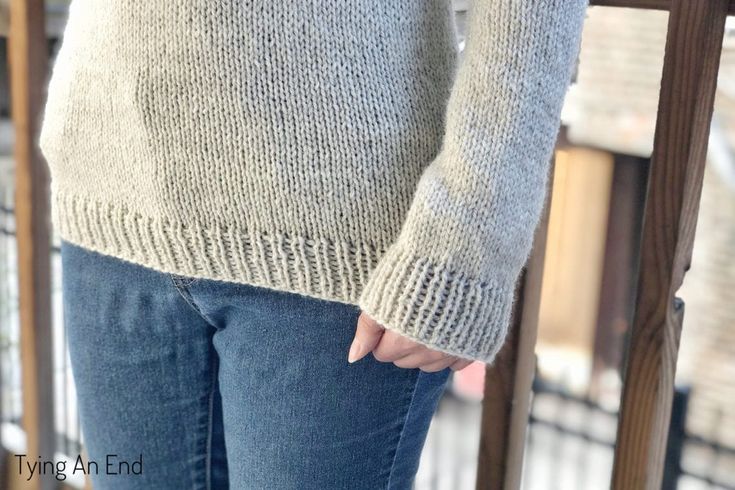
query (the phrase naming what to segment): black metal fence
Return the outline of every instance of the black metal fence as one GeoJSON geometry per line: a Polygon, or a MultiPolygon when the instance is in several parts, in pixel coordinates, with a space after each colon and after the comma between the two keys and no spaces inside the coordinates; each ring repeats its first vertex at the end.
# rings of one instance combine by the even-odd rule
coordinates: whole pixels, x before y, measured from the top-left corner
{"type": "MultiPolygon", "coordinates": [[[[554,450],[545,451],[548,458],[547,473],[539,475],[539,471],[526,471],[526,477],[545,480],[547,489],[559,488],[566,490],[578,489],[607,488],[610,474],[600,474],[607,466],[608,472],[612,465],[618,411],[604,407],[587,397],[577,395],[537,377],[533,385],[534,398],[530,415],[528,459],[526,466],[534,465],[534,446],[541,444],[554,450]],[[571,464],[573,468],[569,475],[564,475],[565,467],[571,464]]],[[[713,426],[710,435],[688,433],[686,423],[689,404],[692,394],[688,387],[680,386],[675,390],[668,442],[664,477],[662,486],[663,490],[676,490],[681,487],[735,490],[735,448],[725,446],[717,442],[717,423],[713,426]]],[[[527,481],[524,488],[535,488],[534,482],[527,481]]]]}

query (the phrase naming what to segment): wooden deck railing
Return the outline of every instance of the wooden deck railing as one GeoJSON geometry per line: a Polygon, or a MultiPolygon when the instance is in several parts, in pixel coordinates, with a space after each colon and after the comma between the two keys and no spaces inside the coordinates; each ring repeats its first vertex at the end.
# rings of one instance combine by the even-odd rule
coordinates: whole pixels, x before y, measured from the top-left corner
{"type": "MultiPolygon", "coordinates": [[[[10,0],[10,28],[8,42],[10,83],[12,95],[11,107],[15,136],[14,156],[15,164],[15,211],[18,260],[21,365],[23,393],[23,427],[26,434],[26,451],[29,458],[36,461],[39,455],[53,455],[55,441],[53,399],[53,378],[51,314],[51,281],[50,271],[51,249],[48,191],[48,170],[37,145],[40,116],[44,101],[48,58],[45,28],[44,0],[10,0]]],[[[53,477],[28,481],[29,490],[54,489],[53,477]]]]}
{"type": "MultiPolygon", "coordinates": [[[[660,490],[674,388],[674,378],[684,309],[682,300],[675,296],[690,262],[726,17],[735,13],[735,3],[730,0],[592,0],[593,5],[664,9],[670,10],[658,112],[644,214],[634,318],[624,374],[624,382],[611,488],[619,490],[660,490]]],[[[477,487],[484,490],[517,489],[520,485],[531,382],[535,367],[534,348],[538,318],[546,227],[544,222],[537,231],[533,254],[519,285],[520,294],[509,339],[495,364],[487,368],[477,487]]]]}
{"type": "MultiPolygon", "coordinates": [[[[675,368],[684,304],[675,295],[689,266],[695,227],[726,15],[735,13],[735,0],[591,0],[592,5],[670,10],[669,23],[657,122],[644,217],[635,315],[629,344],[615,456],[612,487],[619,490],[660,489],[670,416],[675,368]]],[[[51,365],[48,175],[36,144],[40,111],[43,101],[48,59],[44,26],[44,0],[11,0],[10,62],[13,119],[16,132],[16,218],[19,265],[24,418],[29,457],[52,454],[54,442],[51,365]]],[[[531,383],[535,368],[534,349],[537,328],[548,213],[537,231],[534,252],[519,285],[520,293],[509,338],[497,361],[487,371],[477,485],[482,490],[517,489],[520,485],[531,383]]],[[[27,483],[34,489],[52,488],[54,481],[37,479],[27,483]]]]}

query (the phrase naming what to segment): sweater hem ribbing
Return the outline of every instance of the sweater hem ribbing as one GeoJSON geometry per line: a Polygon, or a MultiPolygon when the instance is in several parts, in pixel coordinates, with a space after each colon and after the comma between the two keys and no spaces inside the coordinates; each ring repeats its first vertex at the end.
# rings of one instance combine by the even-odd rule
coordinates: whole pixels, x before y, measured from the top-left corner
{"type": "Polygon", "coordinates": [[[185,224],[166,217],[149,217],[129,209],[125,204],[102,202],[80,195],[52,190],[52,224],[62,239],[97,252],[163,272],[198,278],[246,284],[299,294],[325,300],[355,305],[371,270],[375,268],[382,252],[371,245],[332,240],[288,236],[284,234],[273,234],[217,224],[209,226],[194,222],[185,224]]]}

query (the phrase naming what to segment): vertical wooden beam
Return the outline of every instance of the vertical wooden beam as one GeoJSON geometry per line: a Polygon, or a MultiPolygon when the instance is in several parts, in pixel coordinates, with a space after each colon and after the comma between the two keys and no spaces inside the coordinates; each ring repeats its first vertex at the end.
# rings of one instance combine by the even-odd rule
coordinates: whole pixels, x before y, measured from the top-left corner
{"type": "MultiPolygon", "coordinates": [[[[589,5],[594,6],[620,7],[627,8],[654,9],[657,10],[670,10],[673,0],[589,0],[589,5]]],[[[735,15],[735,0],[730,0],[729,13],[731,15],[735,15]]]]}
{"type": "Polygon", "coordinates": [[[636,269],[639,262],[639,249],[650,158],[645,158],[619,154],[614,154],[615,167],[611,192],[600,299],[595,331],[590,395],[595,398],[599,395],[601,375],[611,369],[617,370],[624,361],[623,351],[625,347],[626,333],[630,331],[633,319],[637,274],[636,269]]]}
{"type": "Polygon", "coordinates": [[[590,0],[588,4],[595,6],[619,7],[630,8],[652,9],[659,10],[667,10],[670,8],[671,0],[590,0]]]}
{"type": "MultiPolygon", "coordinates": [[[[43,0],[10,0],[9,63],[11,91],[11,110],[15,133],[14,151],[16,179],[15,210],[18,256],[20,329],[23,400],[23,426],[27,436],[27,454],[30,460],[53,460],[55,439],[53,410],[50,249],[50,231],[47,168],[37,144],[40,116],[44,99],[48,53],[45,31],[45,8],[43,0]]],[[[28,482],[28,489],[53,488],[53,475],[45,478],[35,478],[28,482]]]]}
{"type": "MultiPolygon", "coordinates": [[[[519,489],[521,481],[526,431],[528,423],[530,398],[536,364],[534,351],[537,332],[551,194],[549,190],[539,226],[536,231],[533,251],[523,274],[518,283],[512,323],[505,343],[494,362],[486,368],[476,488],[482,490],[519,489]]],[[[552,160],[550,171],[552,177],[554,166],[552,160]]]]}
{"type": "Polygon", "coordinates": [[[729,0],[672,0],[669,21],[657,122],[644,216],[636,306],[628,354],[615,457],[612,488],[619,490],[660,490],[674,390],[674,378],[684,309],[682,300],[675,296],[689,267],[701,191],[707,145],[725,23],[729,0]]]}

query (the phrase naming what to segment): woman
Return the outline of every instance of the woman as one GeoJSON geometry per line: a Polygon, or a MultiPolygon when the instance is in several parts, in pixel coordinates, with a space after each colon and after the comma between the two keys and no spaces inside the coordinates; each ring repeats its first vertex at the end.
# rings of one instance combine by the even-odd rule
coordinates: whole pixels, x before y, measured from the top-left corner
{"type": "Polygon", "coordinates": [[[460,64],[451,8],[448,0],[166,1],[74,0],[52,75],[39,143],[52,173],[52,220],[62,239],[64,311],[83,433],[90,460],[101,463],[92,478],[95,488],[410,489],[429,422],[450,373],[475,360],[492,363],[507,330],[515,283],[529,253],[542,206],[563,97],[574,66],[586,5],[586,0],[475,0],[470,9],[467,44],[460,64]]]}

